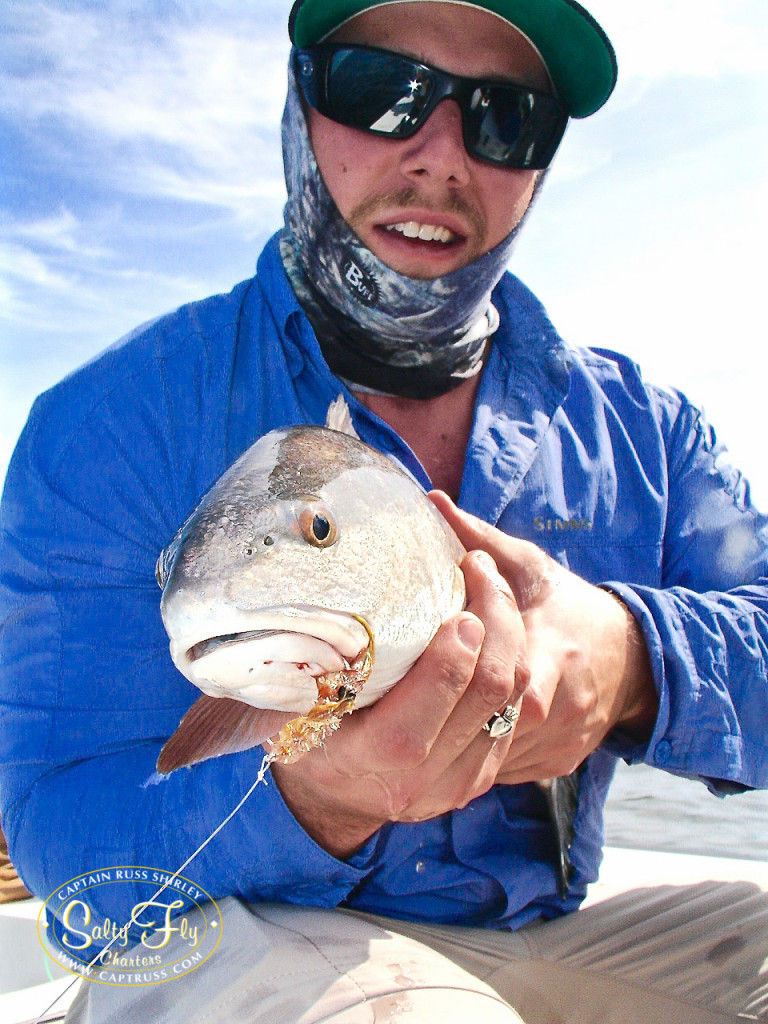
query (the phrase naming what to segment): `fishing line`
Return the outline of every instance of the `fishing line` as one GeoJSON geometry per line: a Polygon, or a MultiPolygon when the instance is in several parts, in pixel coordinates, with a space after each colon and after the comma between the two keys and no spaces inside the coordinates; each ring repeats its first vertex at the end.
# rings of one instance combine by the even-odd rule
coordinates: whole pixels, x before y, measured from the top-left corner
{"type": "MultiPolygon", "coordinates": [[[[139,907],[143,909],[149,904],[153,903],[207,846],[232,819],[248,800],[258,785],[262,784],[267,785],[265,776],[275,756],[267,754],[263,759],[255,781],[233,809],[204,841],[150,898],[134,907],[131,918],[114,936],[106,946],[85,967],[86,972],[90,971],[94,966],[112,947],[119,937],[121,932],[137,922],[134,915],[139,907]]],[[[44,1024],[44,1019],[52,1009],[72,988],[83,977],[87,978],[87,974],[76,976],[41,1013],[32,1024],[44,1024]]]]}

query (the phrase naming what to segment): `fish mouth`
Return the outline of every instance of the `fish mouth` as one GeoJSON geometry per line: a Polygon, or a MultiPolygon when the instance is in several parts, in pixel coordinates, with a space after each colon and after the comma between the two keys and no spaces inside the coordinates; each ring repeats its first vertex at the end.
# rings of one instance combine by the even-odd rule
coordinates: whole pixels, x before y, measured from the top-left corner
{"type": "Polygon", "coordinates": [[[245,628],[217,631],[201,638],[189,637],[186,643],[180,638],[171,645],[173,658],[186,677],[204,692],[212,696],[227,696],[258,707],[305,713],[312,707],[317,697],[319,679],[350,670],[372,655],[372,632],[365,621],[354,613],[340,612],[313,606],[287,606],[249,611],[238,610],[227,625],[241,625],[245,628]]]}
{"type": "Polygon", "coordinates": [[[213,636],[194,645],[187,651],[187,661],[191,663],[203,658],[223,645],[227,645],[265,639],[282,635],[291,631],[283,631],[271,629],[264,629],[260,630],[249,630],[217,636],[213,636]]]}

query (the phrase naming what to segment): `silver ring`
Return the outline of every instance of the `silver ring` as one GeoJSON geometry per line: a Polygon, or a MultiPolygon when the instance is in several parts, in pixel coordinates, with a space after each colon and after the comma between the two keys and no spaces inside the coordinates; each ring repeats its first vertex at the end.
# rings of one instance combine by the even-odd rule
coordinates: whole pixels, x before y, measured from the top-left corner
{"type": "Polygon", "coordinates": [[[483,729],[489,733],[492,739],[502,738],[508,735],[513,731],[516,722],[520,716],[520,710],[518,706],[507,706],[503,712],[494,714],[488,722],[484,724],[483,729]]]}

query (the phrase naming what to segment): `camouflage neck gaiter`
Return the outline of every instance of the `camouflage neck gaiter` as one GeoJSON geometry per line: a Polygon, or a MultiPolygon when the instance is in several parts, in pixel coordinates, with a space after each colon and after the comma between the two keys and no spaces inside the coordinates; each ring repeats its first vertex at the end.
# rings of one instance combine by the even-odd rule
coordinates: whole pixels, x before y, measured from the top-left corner
{"type": "Polygon", "coordinates": [[[471,264],[442,277],[429,280],[411,279],[392,270],[365,247],[343,218],[323,182],[312,150],[307,123],[291,69],[282,128],[283,150],[288,198],[281,241],[281,256],[292,287],[313,328],[329,368],[353,388],[410,398],[430,398],[447,392],[480,371],[488,338],[497,330],[499,319],[490,296],[505,270],[521,226],[517,226],[499,245],[471,264]]]}

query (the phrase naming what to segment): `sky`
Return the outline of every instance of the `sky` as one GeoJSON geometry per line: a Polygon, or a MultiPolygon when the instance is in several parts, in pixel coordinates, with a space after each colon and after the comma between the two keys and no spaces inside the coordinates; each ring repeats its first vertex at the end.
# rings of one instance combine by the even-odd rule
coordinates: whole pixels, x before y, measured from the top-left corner
{"type": "MultiPolygon", "coordinates": [[[[281,224],[284,193],[278,129],[285,89],[289,0],[2,0],[0,21],[0,480],[34,396],[138,324],[181,304],[229,288],[252,274],[263,243],[281,224]]],[[[563,337],[574,343],[616,349],[638,361],[651,381],[678,387],[703,408],[752,484],[757,503],[768,511],[768,461],[763,457],[762,414],[768,331],[764,312],[768,192],[768,4],[765,0],[649,0],[640,3],[586,0],[619,52],[619,86],[606,108],[588,120],[573,122],[510,266],[539,295],[563,337]]]]}

